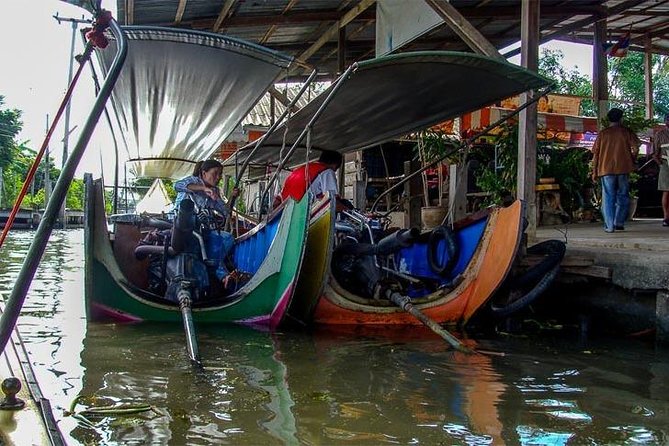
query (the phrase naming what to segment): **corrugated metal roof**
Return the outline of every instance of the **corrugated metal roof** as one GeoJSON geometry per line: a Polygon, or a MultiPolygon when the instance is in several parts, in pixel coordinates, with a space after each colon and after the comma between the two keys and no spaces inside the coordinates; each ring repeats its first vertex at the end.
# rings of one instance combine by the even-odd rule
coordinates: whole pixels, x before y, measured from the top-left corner
{"type": "MultiPolygon", "coordinates": [[[[364,0],[117,0],[119,23],[151,24],[211,30],[258,43],[294,56],[300,56],[340,19],[364,0]]],[[[545,40],[558,39],[591,44],[595,22],[606,18],[610,35],[613,40],[628,31],[632,32],[631,49],[642,50],[645,36],[652,38],[652,52],[669,55],[669,0],[540,0],[540,18],[541,35],[545,40]]],[[[466,18],[499,50],[518,41],[520,37],[520,23],[521,0],[450,0],[451,4],[466,18]]],[[[346,51],[345,64],[374,57],[375,35],[375,6],[373,3],[346,26],[346,51]]],[[[408,45],[402,50],[417,50],[430,49],[470,51],[464,42],[445,24],[408,45]]],[[[338,71],[337,37],[335,35],[304,61],[324,72],[332,74],[338,71]]]]}

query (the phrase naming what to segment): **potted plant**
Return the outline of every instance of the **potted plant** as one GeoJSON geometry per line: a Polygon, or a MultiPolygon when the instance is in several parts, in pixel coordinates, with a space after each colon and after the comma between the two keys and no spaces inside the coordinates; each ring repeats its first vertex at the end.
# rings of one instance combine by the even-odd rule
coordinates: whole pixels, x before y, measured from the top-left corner
{"type": "Polygon", "coordinates": [[[489,194],[483,202],[483,206],[496,205],[503,205],[511,196],[515,196],[516,192],[518,137],[518,124],[505,124],[500,127],[501,129],[495,138],[493,146],[483,146],[471,155],[477,159],[479,166],[475,171],[476,185],[481,191],[489,194]]]}
{"type": "Polygon", "coordinates": [[[636,171],[634,171],[629,174],[629,194],[630,198],[629,203],[629,209],[627,218],[628,222],[632,220],[637,209],[639,192],[638,187],[638,181],[641,175],[636,171]]]}
{"type": "MultiPolygon", "coordinates": [[[[448,175],[446,169],[446,165],[443,160],[430,168],[423,170],[422,174],[423,196],[423,206],[421,210],[421,219],[424,229],[429,229],[441,225],[448,213],[447,201],[444,197],[448,175]]],[[[417,142],[414,149],[417,157],[422,167],[428,166],[457,147],[460,143],[451,136],[439,131],[428,130],[419,133],[417,142]]],[[[457,155],[450,160],[457,160],[457,155]]]]}

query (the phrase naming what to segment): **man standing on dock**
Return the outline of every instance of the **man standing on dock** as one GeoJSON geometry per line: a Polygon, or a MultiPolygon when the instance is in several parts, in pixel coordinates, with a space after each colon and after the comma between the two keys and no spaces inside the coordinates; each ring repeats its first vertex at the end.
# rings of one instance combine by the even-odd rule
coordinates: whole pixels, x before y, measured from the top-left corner
{"type": "Polygon", "coordinates": [[[611,233],[617,230],[624,230],[624,225],[629,209],[629,175],[635,168],[635,161],[639,151],[640,141],[634,132],[622,125],[623,111],[618,108],[611,108],[607,114],[609,122],[609,127],[599,132],[593,147],[592,174],[593,182],[601,177],[602,193],[602,204],[601,209],[605,225],[605,232],[611,233]]]}
{"type": "Polygon", "coordinates": [[[653,142],[653,157],[660,166],[658,178],[658,190],[662,191],[662,200],[663,218],[662,225],[669,228],[669,112],[664,117],[665,128],[656,133],[653,142]]]}

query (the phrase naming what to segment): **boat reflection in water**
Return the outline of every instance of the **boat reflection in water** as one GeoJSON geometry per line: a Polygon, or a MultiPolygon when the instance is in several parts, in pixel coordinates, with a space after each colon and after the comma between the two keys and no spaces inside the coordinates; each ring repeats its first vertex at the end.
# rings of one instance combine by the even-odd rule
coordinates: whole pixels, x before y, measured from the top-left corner
{"type": "Polygon", "coordinates": [[[444,439],[498,443],[502,441],[502,425],[497,412],[505,387],[494,370],[491,357],[450,352],[447,345],[421,329],[412,328],[410,335],[360,337],[327,332],[310,335],[302,333],[272,334],[239,327],[201,329],[201,341],[208,353],[204,370],[198,371],[192,368],[181,345],[181,333],[177,326],[144,324],[125,326],[89,324],[82,353],[84,405],[107,405],[115,403],[149,403],[157,410],[127,417],[108,417],[95,428],[81,424],[70,435],[83,443],[127,444],[141,442],[180,444],[311,444],[400,442],[404,444],[417,440],[433,444],[444,439]]]}
{"type": "Polygon", "coordinates": [[[282,357],[290,370],[289,376],[303,376],[299,388],[290,385],[296,402],[294,413],[298,420],[319,419],[321,423],[299,424],[299,439],[305,444],[441,444],[445,442],[457,444],[503,444],[502,425],[498,411],[507,387],[495,370],[492,357],[480,354],[470,355],[451,350],[447,344],[422,327],[407,327],[406,331],[394,329],[384,333],[382,329],[365,327],[346,332],[339,328],[335,331],[318,332],[307,345],[293,337],[281,340],[282,357]],[[289,358],[301,358],[293,363],[289,358]]]}
{"type": "Polygon", "coordinates": [[[414,327],[404,332],[393,330],[391,334],[369,331],[301,333],[267,333],[241,327],[202,329],[201,339],[208,352],[204,370],[193,370],[181,345],[179,327],[146,324],[123,326],[89,324],[82,359],[85,370],[82,395],[95,397],[95,404],[149,403],[157,410],[127,417],[106,417],[95,429],[81,425],[70,433],[80,443],[129,444],[332,444],[604,444],[632,442],[655,444],[666,442],[669,417],[666,388],[666,361],[653,365],[654,352],[626,344],[620,353],[605,346],[584,348],[571,341],[571,346],[538,339],[513,339],[473,345],[478,348],[507,350],[507,355],[478,354],[469,355],[449,350],[446,344],[427,331],[414,327]]]}
{"type": "Polygon", "coordinates": [[[204,371],[192,366],[182,346],[182,331],[173,324],[148,324],[126,325],[89,324],[81,357],[84,371],[82,389],[83,403],[99,406],[117,403],[134,404],[144,403],[152,405],[155,410],[131,416],[105,418],[94,428],[82,424],[71,432],[72,437],[85,444],[232,444],[297,444],[295,421],[291,412],[293,403],[287,388],[285,366],[276,358],[272,337],[267,333],[241,327],[203,327],[199,330],[200,342],[208,351],[204,371]]]}

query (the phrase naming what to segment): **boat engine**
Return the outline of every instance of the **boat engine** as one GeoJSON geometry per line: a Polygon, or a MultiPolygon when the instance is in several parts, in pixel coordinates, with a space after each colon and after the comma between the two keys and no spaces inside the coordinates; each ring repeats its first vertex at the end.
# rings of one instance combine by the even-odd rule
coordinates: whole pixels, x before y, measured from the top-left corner
{"type": "Polygon", "coordinates": [[[420,235],[420,231],[416,228],[400,230],[385,236],[376,243],[368,243],[364,241],[371,231],[355,231],[350,226],[341,225],[337,227],[340,240],[334,251],[332,266],[333,273],[338,282],[345,288],[356,294],[377,299],[383,295],[383,291],[391,286],[396,289],[398,285],[396,278],[389,276],[379,263],[379,258],[390,256],[401,249],[412,245],[420,235]]]}
{"type": "Polygon", "coordinates": [[[166,299],[178,303],[179,290],[185,287],[189,289],[193,302],[206,297],[226,294],[233,290],[222,287],[222,281],[235,267],[229,263],[228,255],[234,244],[234,239],[230,233],[221,230],[222,224],[218,217],[206,209],[197,210],[192,200],[185,199],[180,203],[177,215],[169,230],[163,226],[170,223],[161,220],[160,231],[155,230],[146,237],[135,250],[136,257],[140,259],[148,256],[150,260],[149,273],[149,290],[162,296],[166,299]]]}
{"type": "Polygon", "coordinates": [[[189,200],[182,200],[177,215],[174,221],[171,238],[171,246],[174,252],[165,259],[166,265],[166,277],[167,287],[164,298],[179,303],[178,292],[186,284],[191,290],[191,300],[197,301],[209,286],[209,279],[206,264],[206,255],[201,236],[195,231],[197,224],[197,218],[193,201],[189,200]]]}

